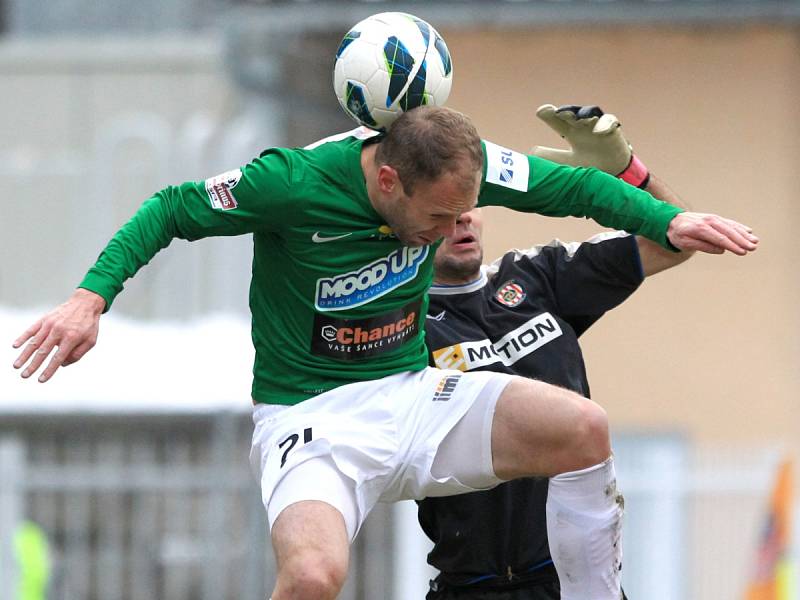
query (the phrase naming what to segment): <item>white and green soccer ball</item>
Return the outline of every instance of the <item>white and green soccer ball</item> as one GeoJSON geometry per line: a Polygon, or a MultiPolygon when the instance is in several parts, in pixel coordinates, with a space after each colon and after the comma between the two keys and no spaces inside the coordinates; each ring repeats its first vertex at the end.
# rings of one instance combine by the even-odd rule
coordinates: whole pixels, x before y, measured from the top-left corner
{"type": "Polygon", "coordinates": [[[398,12],[386,12],[371,16],[357,23],[344,37],[336,53],[333,77],[335,93],[343,109],[359,123],[376,130],[385,130],[402,112],[424,105],[444,105],[449,95],[452,82],[452,61],[444,40],[430,24],[412,15],[398,12]]]}

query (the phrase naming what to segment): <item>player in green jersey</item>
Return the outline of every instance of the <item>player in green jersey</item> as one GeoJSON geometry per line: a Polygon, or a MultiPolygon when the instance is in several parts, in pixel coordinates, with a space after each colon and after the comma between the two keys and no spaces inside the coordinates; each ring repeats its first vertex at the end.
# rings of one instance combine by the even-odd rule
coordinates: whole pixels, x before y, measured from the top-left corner
{"type": "Polygon", "coordinates": [[[251,459],[260,474],[262,495],[269,517],[279,574],[272,598],[336,598],[346,574],[350,542],[375,502],[484,490],[504,480],[533,475],[551,476],[550,497],[562,522],[554,560],[575,575],[562,589],[563,597],[608,600],[619,598],[617,543],[621,510],[615,490],[606,415],[598,405],[576,394],[543,383],[491,373],[460,373],[427,368],[423,326],[436,243],[453,232],[458,216],[477,205],[497,205],[553,216],[588,216],[603,225],[643,235],[668,248],[744,254],[755,249],[758,241],[747,226],[717,216],[683,212],[599,171],[562,166],[481,141],[468,118],[447,108],[425,107],[403,114],[384,137],[357,130],[304,149],[270,149],[250,164],[202,182],[191,182],[157,192],[114,237],[70,299],[27,329],[13,344],[24,349],[14,364],[29,378],[56,349],[38,379],[46,382],[60,366],[77,362],[96,342],[101,314],[108,309],[125,281],[175,237],[191,240],[214,235],[254,234],[254,253],[250,305],[253,316],[255,429],[251,459]],[[452,432],[466,427],[476,441],[451,464],[436,460],[452,432]],[[599,549],[589,562],[581,549],[590,543],[599,549]]]}

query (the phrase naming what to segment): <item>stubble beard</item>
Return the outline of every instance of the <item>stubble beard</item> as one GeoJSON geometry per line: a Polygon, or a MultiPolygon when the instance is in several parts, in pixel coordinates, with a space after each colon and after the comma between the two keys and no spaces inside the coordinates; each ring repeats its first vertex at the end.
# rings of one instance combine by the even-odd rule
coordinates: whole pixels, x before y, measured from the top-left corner
{"type": "Polygon", "coordinates": [[[477,257],[471,258],[461,259],[450,256],[445,256],[441,258],[435,258],[434,263],[434,280],[462,281],[467,282],[475,279],[479,276],[483,258],[482,251],[477,257]]]}

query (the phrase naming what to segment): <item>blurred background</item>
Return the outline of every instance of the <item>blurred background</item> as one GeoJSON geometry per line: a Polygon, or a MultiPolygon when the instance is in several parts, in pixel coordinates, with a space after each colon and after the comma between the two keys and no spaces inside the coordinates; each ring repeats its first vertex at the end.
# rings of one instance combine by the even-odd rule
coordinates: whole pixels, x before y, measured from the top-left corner
{"type": "MultiPolygon", "coordinates": [[[[330,86],[334,51],[348,28],[371,13],[403,9],[427,20],[443,34],[453,56],[454,82],[449,105],[470,115],[485,138],[523,152],[535,144],[561,146],[561,140],[533,115],[540,104],[596,104],[618,115],[638,155],[697,211],[718,213],[751,225],[762,240],[758,252],[745,258],[703,255],[646,283],[633,298],[603,319],[582,338],[594,397],[610,414],[627,511],[624,579],[630,598],[708,600],[744,598],[748,584],[771,567],[776,548],[763,541],[776,517],[769,504],[780,463],[800,451],[800,277],[797,271],[800,173],[800,2],[785,0],[561,0],[386,2],[227,0],[0,0],[0,174],[6,190],[0,211],[0,330],[4,338],[0,374],[0,600],[17,598],[15,586],[24,572],[50,578],[48,599],[263,599],[272,587],[274,567],[258,490],[248,470],[250,350],[246,299],[252,246],[249,238],[175,242],[129,283],[104,321],[99,345],[88,357],[44,386],[18,377],[10,344],[41,312],[66,299],[111,235],[148,195],[172,183],[208,177],[245,163],[267,146],[302,145],[353,126],[340,109],[330,86]]],[[[429,573],[412,503],[376,508],[355,543],[345,600],[423,598],[429,573]]],[[[592,222],[517,215],[490,208],[486,221],[487,259],[552,239],[583,240],[598,231],[592,222]]],[[[797,499],[785,492],[776,505],[797,509],[797,499]]],[[[800,599],[795,592],[757,599],[800,599]]],[[[777,547],[796,566],[796,554],[777,547]]]]}

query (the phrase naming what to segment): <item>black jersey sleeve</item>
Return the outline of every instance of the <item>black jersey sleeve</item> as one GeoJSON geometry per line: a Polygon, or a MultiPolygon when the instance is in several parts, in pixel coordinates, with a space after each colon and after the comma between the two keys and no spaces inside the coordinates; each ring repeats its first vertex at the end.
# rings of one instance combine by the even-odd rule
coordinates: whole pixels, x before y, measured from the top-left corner
{"type": "Polygon", "coordinates": [[[531,268],[545,268],[551,287],[551,292],[558,307],[559,316],[571,324],[578,336],[584,332],[606,312],[626,300],[642,283],[644,276],[636,238],[621,231],[596,236],[582,243],[564,243],[557,241],[518,254],[518,260],[529,263],[531,268]]]}

